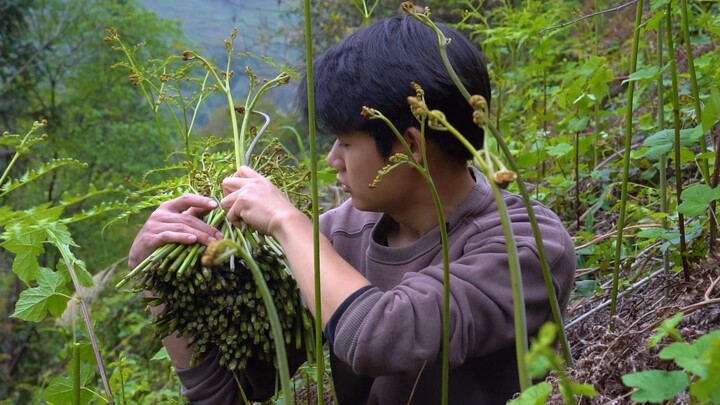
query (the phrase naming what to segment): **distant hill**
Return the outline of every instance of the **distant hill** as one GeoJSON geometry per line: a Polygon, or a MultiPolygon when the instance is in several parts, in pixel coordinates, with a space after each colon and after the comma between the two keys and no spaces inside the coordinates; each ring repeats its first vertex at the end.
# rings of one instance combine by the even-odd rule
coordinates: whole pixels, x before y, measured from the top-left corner
{"type": "MultiPolygon", "coordinates": [[[[139,0],[140,3],[163,18],[179,21],[188,41],[185,45],[196,50],[202,54],[224,63],[225,57],[223,41],[236,26],[239,31],[235,44],[236,52],[246,51],[258,56],[268,56],[281,63],[297,66],[304,62],[301,49],[294,49],[289,46],[285,37],[280,34],[281,29],[295,24],[293,16],[289,15],[287,1],[249,0],[186,0],[182,1],[152,0],[139,0]]],[[[261,78],[274,77],[278,72],[267,65],[251,60],[234,57],[233,69],[237,73],[241,73],[246,65],[250,65],[261,78]]],[[[290,85],[273,90],[272,96],[278,105],[283,105],[294,95],[294,86],[290,85]]],[[[235,80],[237,95],[247,94],[246,86],[244,80],[235,80]]]]}

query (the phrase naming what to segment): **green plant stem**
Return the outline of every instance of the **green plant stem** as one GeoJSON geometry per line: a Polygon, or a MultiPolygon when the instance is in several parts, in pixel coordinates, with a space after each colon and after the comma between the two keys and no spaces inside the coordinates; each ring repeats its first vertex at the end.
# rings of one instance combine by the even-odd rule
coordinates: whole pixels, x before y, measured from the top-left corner
{"type": "MultiPolygon", "coordinates": [[[[659,179],[660,183],[659,190],[660,196],[661,212],[668,214],[667,183],[667,158],[665,154],[661,154],[659,161],[659,179]]],[[[665,126],[664,103],[664,87],[662,73],[658,79],[657,88],[657,103],[658,107],[657,114],[657,118],[658,128],[662,130],[665,126]]],[[[658,68],[661,69],[663,65],[663,36],[664,22],[660,21],[657,32],[657,46],[658,68]]],[[[669,274],[670,266],[669,257],[669,253],[666,249],[663,253],[663,268],[666,274],[669,274]]],[[[668,230],[668,221],[666,216],[662,221],[663,228],[668,230]]],[[[669,291],[666,287],[665,291],[666,297],[669,291]]]]}
{"type": "Polygon", "coordinates": [[[240,245],[234,242],[229,242],[230,246],[235,248],[245,262],[252,273],[257,287],[260,291],[262,299],[266,309],[267,316],[271,326],[271,331],[275,345],[278,372],[280,376],[280,383],[282,388],[284,404],[288,405],[294,402],[291,389],[290,376],[283,332],[276,307],[274,303],[272,295],[266,283],[262,272],[254,259],[247,249],[240,245]]]}
{"type": "MultiPolygon", "coordinates": [[[[518,188],[526,208],[536,244],[540,263],[554,320],[558,326],[559,338],[566,362],[570,367],[574,364],[566,333],[563,326],[563,320],[552,279],[542,238],[532,204],[518,165],[499,131],[490,121],[486,120],[487,124],[497,143],[505,156],[512,171],[516,172],[518,188]]],[[[439,38],[440,51],[444,65],[455,85],[468,100],[470,99],[469,93],[454,71],[447,57],[445,47],[447,41],[443,39],[444,35],[430,19],[411,12],[410,14],[421,22],[434,29],[439,38]]],[[[524,336],[525,342],[528,336],[524,336]]]]}
{"type": "MultiPolygon", "coordinates": [[[[616,313],[619,284],[619,270],[622,252],[623,242],[623,231],[625,226],[630,158],[632,144],[633,122],[633,104],[635,83],[630,81],[628,85],[627,106],[625,121],[625,135],[621,197],[617,227],[617,233],[611,295],[610,318],[610,330],[615,331],[615,322],[614,317],[616,313]]],[[[642,18],[643,4],[643,0],[639,0],[637,4],[632,46],[631,63],[629,74],[633,74],[636,70],[642,18]]]]}
{"type": "Polygon", "coordinates": [[[40,128],[45,126],[45,124],[37,121],[34,122],[32,127],[26,134],[17,149],[10,162],[8,163],[0,177],[0,187],[2,186],[9,175],[11,170],[22,153],[20,152],[25,146],[30,136],[40,128]]]}
{"type": "Polygon", "coordinates": [[[72,352],[72,366],[71,364],[72,371],[73,393],[73,405],[81,405],[81,389],[80,356],[80,345],[78,342],[74,342],[72,352]]]}
{"type": "MultiPolygon", "coordinates": [[[[679,206],[682,202],[681,196],[682,192],[682,176],[680,156],[680,151],[681,147],[680,142],[680,115],[679,96],[677,70],[672,32],[672,14],[671,3],[667,7],[666,26],[668,49],[668,53],[670,60],[670,66],[672,82],[672,90],[670,94],[673,108],[674,130],[674,158],[675,176],[677,205],[679,206]]],[[[678,228],[680,235],[680,253],[682,266],[685,280],[689,282],[689,264],[687,260],[684,218],[683,214],[678,211],[678,228]]]]}
{"type": "Polygon", "coordinates": [[[389,171],[405,163],[411,165],[423,178],[431,193],[438,221],[438,227],[440,232],[443,261],[443,295],[442,318],[442,358],[441,381],[441,404],[446,405],[449,397],[449,335],[450,282],[449,259],[449,244],[445,217],[440,196],[429,172],[424,139],[425,127],[425,120],[420,121],[422,138],[421,143],[422,165],[414,159],[411,148],[395,125],[380,113],[376,112],[372,116],[385,122],[401,143],[406,151],[405,157],[407,161],[399,162],[385,169],[389,171]]]}
{"type": "Polygon", "coordinates": [[[315,348],[317,375],[317,395],[318,405],[324,404],[324,360],[322,346],[322,340],[321,285],[319,239],[319,215],[317,166],[316,135],[314,92],[314,80],[312,46],[312,33],[310,0],[304,0],[304,18],[306,61],[307,71],[306,75],[308,115],[308,124],[310,155],[313,232],[314,279],[315,301],[316,312],[314,321],[315,331],[315,348]]]}
{"type": "MultiPolygon", "coordinates": [[[[690,38],[687,0],[680,0],[681,18],[681,29],[683,36],[686,57],[690,79],[693,102],[696,117],[696,121],[699,125],[702,121],[701,116],[702,111],[696,73],[694,63],[692,44],[690,38]]],[[[710,177],[707,157],[702,157],[699,162],[700,170],[705,180],[706,184],[710,184],[710,177]]],[[[707,151],[707,146],[705,140],[705,135],[700,143],[701,151],[704,155],[707,151]]]]}

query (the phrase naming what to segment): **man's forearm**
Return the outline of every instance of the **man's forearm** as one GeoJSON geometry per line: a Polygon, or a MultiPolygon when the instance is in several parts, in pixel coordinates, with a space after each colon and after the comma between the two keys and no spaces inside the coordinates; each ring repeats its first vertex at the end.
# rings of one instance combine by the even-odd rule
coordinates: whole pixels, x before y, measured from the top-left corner
{"type": "MultiPolygon", "coordinates": [[[[279,230],[275,232],[274,236],[282,246],[299,287],[304,296],[313,315],[317,315],[315,304],[315,293],[313,228],[310,220],[298,211],[296,215],[292,215],[284,220],[279,230]]],[[[324,327],[334,312],[350,295],[370,282],[340,256],[325,237],[320,235],[321,310],[322,325],[324,327]]]]}

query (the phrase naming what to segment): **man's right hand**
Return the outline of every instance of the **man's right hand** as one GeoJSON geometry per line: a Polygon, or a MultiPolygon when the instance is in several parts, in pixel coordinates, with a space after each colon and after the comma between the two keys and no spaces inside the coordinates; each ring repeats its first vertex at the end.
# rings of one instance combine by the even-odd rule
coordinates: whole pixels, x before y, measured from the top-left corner
{"type": "Polygon", "coordinates": [[[223,238],[222,233],[202,220],[204,216],[218,206],[217,202],[207,197],[191,194],[187,194],[163,203],[152,213],[137,235],[130,249],[128,263],[129,268],[134,268],[159,247],[169,243],[191,244],[197,242],[204,245],[223,238]]]}

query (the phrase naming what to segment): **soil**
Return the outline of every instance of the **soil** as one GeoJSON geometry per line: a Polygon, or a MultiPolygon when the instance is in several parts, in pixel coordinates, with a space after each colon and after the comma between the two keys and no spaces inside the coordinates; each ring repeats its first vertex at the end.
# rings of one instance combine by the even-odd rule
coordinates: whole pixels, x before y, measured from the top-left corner
{"type": "MultiPolygon", "coordinates": [[[[682,273],[665,274],[661,271],[653,272],[651,277],[641,278],[633,285],[639,285],[634,291],[619,301],[614,332],[610,328],[609,306],[595,311],[609,299],[607,295],[577,300],[571,303],[566,326],[568,338],[575,361],[574,367],[568,368],[568,375],[574,381],[593,384],[599,395],[594,398],[583,398],[579,404],[629,404],[632,390],[621,383],[621,376],[638,371],[653,369],[669,370],[674,368],[672,362],[661,360],[656,354],[670,342],[667,338],[654,348],[648,350],[647,343],[661,322],[681,310],[685,315],[677,328],[683,340],[689,342],[711,331],[720,329],[720,255],[713,255],[692,266],[687,282],[682,273]]],[[[553,404],[563,403],[558,393],[554,392],[548,403],[553,404]]],[[[680,395],[674,404],[689,404],[689,397],[680,395]]],[[[549,376],[548,381],[553,382],[554,378],[549,376]]]]}

